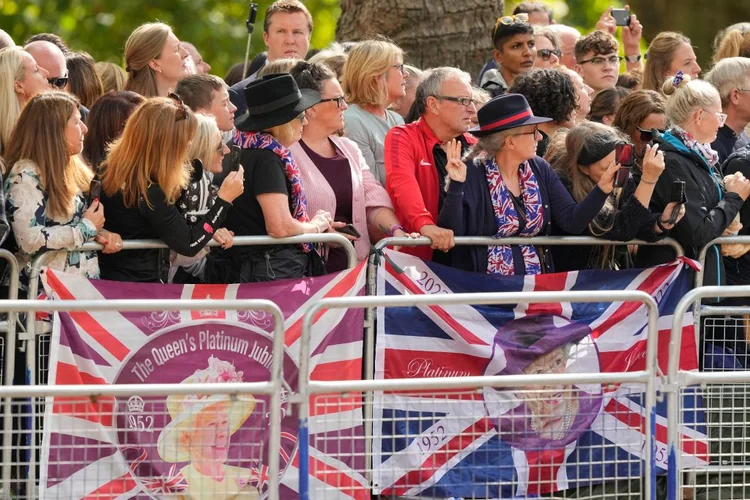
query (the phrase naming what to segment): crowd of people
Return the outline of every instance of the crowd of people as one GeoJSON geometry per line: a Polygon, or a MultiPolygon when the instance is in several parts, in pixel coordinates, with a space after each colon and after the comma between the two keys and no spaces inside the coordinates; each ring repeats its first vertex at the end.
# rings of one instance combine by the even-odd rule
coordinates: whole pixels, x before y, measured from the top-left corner
{"type": "MultiPolygon", "coordinates": [[[[234,237],[341,233],[353,242],[358,261],[366,260],[372,243],[387,236],[430,237],[432,246],[402,248],[419,257],[469,271],[507,275],[654,265],[672,259],[665,246],[546,248],[529,245],[454,246],[456,236],[502,237],[586,234],[615,241],[676,239],[690,258],[717,236],[750,233],[750,144],[746,129],[750,119],[750,23],[732,25],[717,35],[711,69],[703,75],[689,38],[677,32],[660,32],[641,54],[642,25],[634,14],[620,27],[608,9],[588,35],[556,22],[546,5],[526,1],[496,21],[492,30],[493,54],[476,77],[456,67],[417,68],[406,63],[409,55],[386,37],[332,45],[311,55],[309,46],[315,22],[299,0],[277,0],[265,13],[263,36],[267,51],[253,60],[246,75],[240,62],[223,79],[214,75],[200,51],[163,22],[147,23],[135,29],[124,44],[124,68],[73,50],[56,34],[41,33],[18,45],[4,32],[0,38],[0,98],[6,111],[0,119],[0,153],[3,169],[2,238],[22,266],[22,282],[27,282],[30,262],[38,253],[52,251],[49,266],[93,278],[138,282],[235,283],[313,276],[346,268],[344,249],[330,244],[234,246],[234,237]],[[123,239],[160,239],[170,248],[121,251],[123,239]],[[104,246],[100,252],[80,252],[81,245],[94,240],[104,246]]],[[[747,283],[750,276],[750,246],[715,247],[707,261],[706,284],[747,283]]]]}

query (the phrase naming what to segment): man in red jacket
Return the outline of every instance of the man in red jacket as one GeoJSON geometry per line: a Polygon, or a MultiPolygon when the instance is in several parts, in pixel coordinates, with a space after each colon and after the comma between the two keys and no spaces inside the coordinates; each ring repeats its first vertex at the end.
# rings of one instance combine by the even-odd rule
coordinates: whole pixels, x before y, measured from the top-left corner
{"type": "Polygon", "coordinates": [[[431,239],[433,243],[432,247],[407,247],[402,250],[427,260],[433,260],[433,248],[438,251],[434,256],[436,262],[451,264],[445,253],[454,246],[453,231],[436,226],[436,222],[445,196],[445,185],[447,157],[443,146],[453,138],[461,141],[463,153],[476,141],[467,131],[471,126],[471,116],[476,113],[476,105],[472,98],[471,76],[467,73],[451,66],[432,69],[417,89],[415,102],[421,118],[415,122],[395,127],[388,132],[385,141],[386,188],[391,198],[398,218],[409,233],[416,232],[431,239]]]}

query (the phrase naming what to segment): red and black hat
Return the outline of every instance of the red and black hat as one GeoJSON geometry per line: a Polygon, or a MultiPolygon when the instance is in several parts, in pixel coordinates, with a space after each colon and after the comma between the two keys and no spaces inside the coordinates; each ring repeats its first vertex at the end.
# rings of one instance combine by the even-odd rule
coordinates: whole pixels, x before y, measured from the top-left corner
{"type": "Polygon", "coordinates": [[[488,135],[509,129],[553,121],[548,117],[535,117],[524,95],[518,94],[505,94],[496,97],[487,102],[478,112],[478,118],[479,126],[468,130],[471,134],[479,137],[488,135]]]}

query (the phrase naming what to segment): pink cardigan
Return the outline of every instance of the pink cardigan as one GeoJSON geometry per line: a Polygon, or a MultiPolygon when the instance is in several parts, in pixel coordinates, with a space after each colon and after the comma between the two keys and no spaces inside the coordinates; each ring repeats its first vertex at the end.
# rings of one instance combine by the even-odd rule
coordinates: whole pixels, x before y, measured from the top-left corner
{"type": "MultiPolygon", "coordinates": [[[[377,181],[371,172],[358,146],[352,141],[343,137],[331,136],[330,139],[349,161],[353,192],[352,203],[352,216],[353,224],[361,235],[360,239],[354,242],[357,257],[360,262],[366,259],[369,253],[371,245],[368,233],[368,223],[372,223],[378,211],[383,208],[393,208],[390,198],[383,186],[377,181]]],[[[319,210],[328,211],[331,215],[335,215],[336,209],[336,197],[332,188],[323,175],[303,149],[298,142],[289,148],[301,172],[304,189],[308,204],[308,213],[311,217],[319,210]]]]}

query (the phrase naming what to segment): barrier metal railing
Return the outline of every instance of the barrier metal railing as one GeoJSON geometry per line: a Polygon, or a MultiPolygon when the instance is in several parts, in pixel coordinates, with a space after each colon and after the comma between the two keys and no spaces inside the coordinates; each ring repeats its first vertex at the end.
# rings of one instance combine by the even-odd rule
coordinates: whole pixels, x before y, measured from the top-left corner
{"type": "MultiPolygon", "coordinates": [[[[304,313],[301,342],[299,375],[299,470],[300,499],[310,499],[310,461],[309,423],[311,395],[337,394],[348,400],[359,397],[363,399],[365,446],[364,457],[351,456],[341,443],[332,446],[340,455],[333,458],[336,463],[355,463],[357,458],[365,463],[362,476],[366,479],[365,484],[346,483],[338,486],[346,491],[372,488],[372,456],[370,446],[372,435],[372,406],[374,391],[425,391],[474,390],[487,387],[543,386],[547,384],[597,384],[616,383],[643,384],[645,388],[644,420],[647,438],[643,448],[645,471],[643,498],[655,497],[654,425],[657,331],[658,308],[655,299],[643,291],[569,291],[557,292],[470,293],[423,296],[377,296],[325,299],[315,303],[304,313]],[[525,303],[584,302],[608,302],[612,301],[637,302],[645,304],[648,312],[646,351],[646,366],[644,370],[624,373],[585,373],[546,375],[523,375],[505,376],[345,381],[313,381],[308,378],[310,345],[314,317],[324,309],[332,309],[423,306],[480,305],[495,305],[525,303]]],[[[311,498],[324,498],[328,487],[316,492],[311,498]]],[[[389,436],[391,441],[402,440],[408,436],[389,436]]],[[[325,423],[320,423],[324,430],[329,429],[325,423]]],[[[328,473],[324,463],[322,474],[328,473]]],[[[351,440],[351,436],[340,437],[351,440]]]]}
{"type": "MultiPolygon", "coordinates": [[[[3,360],[3,366],[0,374],[3,378],[3,385],[13,385],[14,379],[16,347],[16,334],[18,326],[18,317],[16,312],[7,312],[7,325],[4,349],[0,355],[3,360]]],[[[7,272],[9,277],[8,294],[8,300],[18,300],[20,270],[19,265],[14,255],[9,251],[5,249],[0,249],[0,259],[6,261],[8,266],[7,272]]]]}
{"type": "MultiPolygon", "coordinates": [[[[269,381],[261,383],[233,384],[181,384],[74,386],[44,386],[8,387],[0,390],[0,397],[4,397],[3,469],[2,474],[4,488],[10,488],[11,480],[13,422],[12,407],[14,398],[52,396],[152,395],[198,393],[240,394],[249,391],[270,395],[269,424],[269,449],[276,450],[280,449],[281,415],[281,391],[283,387],[283,367],[282,363],[284,346],[284,315],[276,304],[267,300],[155,300],[130,299],[126,300],[86,300],[64,301],[24,300],[1,301],[0,311],[32,314],[39,311],[50,312],[76,311],[97,312],[114,311],[129,312],[225,310],[253,310],[269,312],[273,319],[272,357],[269,381]]],[[[32,399],[27,416],[29,428],[22,431],[31,436],[28,447],[20,447],[28,452],[29,460],[23,465],[28,467],[26,492],[32,497],[37,482],[36,471],[36,424],[36,401],[32,399]]],[[[278,499],[279,461],[273,458],[268,465],[269,499],[278,499]]]]}
{"type": "MultiPolygon", "coordinates": [[[[344,235],[336,233],[324,233],[320,234],[306,234],[283,238],[275,238],[268,236],[235,236],[233,247],[246,246],[291,245],[306,243],[319,243],[340,245],[346,251],[349,269],[357,266],[356,252],[352,244],[344,235]]],[[[24,342],[26,354],[29,381],[29,385],[35,385],[38,376],[37,363],[37,351],[36,347],[37,337],[36,328],[37,324],[35,315],[28,315],[26,319],[26,332],[18,337],[24,342]]],[[[47,256],[58,251],[51,251],[38,254],[32,261],[29,273],[28,299],[37,299],[39,292],[39,277],[47,256]]],[[[150,249],[165,249],[170,248],[160,240],[124,240],[121,251],[126,251],[150,249]]],[[[97,251],[102,250],[103,246],[97,243],[90,242],[77,249],[70,251],[97,251]]],[[[212,240],[207,246],[214,247],[221,246],[218,242],[212,240]]]]}
{"type": "MultiPolygon", "coordinates": [[[[750,416],[746,412],[750,398],[750,371],[686,371],[679,368],[684,314],[702,299],[720,297],[725,298],[750,297],[750,286],[712,286],[693,289],[683,297],[676,306],[672,320],[669,354],[667,395],[668,409],[668,441],[670,459],[674,466],[670,466],[668,480],[669,499],[688,498],[748,498],[750,491],[748,484],[750,477],[750,464],[746,460],[750,447],[750,416]],[[705,428],[706,441],[707,465],[688,468],[681,467],[681,451],[684,446],[696,447],[695,443],[682,443],[679,431],[681,423],[685,419],[697,426],[705,428]],[[679,407],[684,394],[699,402],[697,411],[679,407]],[[683,474],[687,474],[692,484],[688,486],[683,485],[683,474]],[[705,411],[705,422],[701,422],[701,411],[705,411]],[[736,493],[733,488],[743,488],[742,492],[736,493]],[[740,396],[740,402],[735,401],[735,396],[740,396]],[[730,475],[724,483],[724,474],[730,475]],[[683,491],[689,487],[696,491],[683,491]]],[[[723,314],[730,312],[750,313],[750,308],[736,308],[714,307],[712,314],[723,314]]],[[[694,439],[682,435],[683,440],[694,439]]],[[[694,309],[694,314],[701,313],[694,309]]]]}

